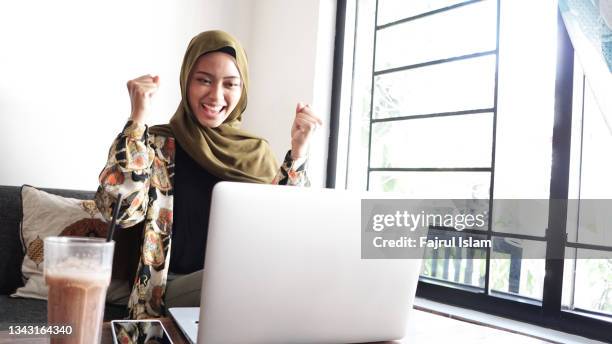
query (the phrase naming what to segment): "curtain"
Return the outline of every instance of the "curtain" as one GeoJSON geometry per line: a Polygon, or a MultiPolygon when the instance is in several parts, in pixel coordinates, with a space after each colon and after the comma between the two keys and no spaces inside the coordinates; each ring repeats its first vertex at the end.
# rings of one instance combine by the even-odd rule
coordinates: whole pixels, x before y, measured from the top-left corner
{"type": "Polygon", "coordinates": [[[610,132],[612,132],[612,0],[559,0],[559,8],[577,57],[582,67],[588,84],[592,91],[610,132]]]}

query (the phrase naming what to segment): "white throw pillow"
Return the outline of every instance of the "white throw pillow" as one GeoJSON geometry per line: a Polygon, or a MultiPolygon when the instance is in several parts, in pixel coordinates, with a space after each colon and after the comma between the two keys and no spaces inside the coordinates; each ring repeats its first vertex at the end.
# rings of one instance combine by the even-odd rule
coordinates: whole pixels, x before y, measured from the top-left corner
{"type": "Polygon", "coordinates": [[[49,236],[77,236],[106,237],[108,226],[96,206],[93,200],[82,200],[55,195],[42,191],[30,186],[24,185],[21,191],[23,212],[20,231],[24,255],[22,266],[22,276],[26,284],[10,296],[42,299],[47,300],[47,289],[43,274],[43,240],[49,236]]]}

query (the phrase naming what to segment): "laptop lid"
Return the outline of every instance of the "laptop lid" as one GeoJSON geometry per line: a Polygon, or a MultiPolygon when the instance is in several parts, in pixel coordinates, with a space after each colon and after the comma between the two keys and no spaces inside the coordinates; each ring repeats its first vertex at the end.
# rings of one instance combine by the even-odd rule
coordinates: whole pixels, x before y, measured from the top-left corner
{"type": "Polygon", "coordinates": [[[189,341],[190,343],[194,344],[197,342],[198,326],[200,307],[174,307],[168,309],[168,311],[181,331],[189,341]]]}
{"type": "Polygon", "coordinates": [[[412,307],[421,264],[421,259],[361,259],[360,201],[363,194],[337,190],[223,182],[215,185],[212,198],[202,292],[198,337],[198,343],[337,343],[378,341],[402,338],[405,333],[409,312],[412,307]]]}

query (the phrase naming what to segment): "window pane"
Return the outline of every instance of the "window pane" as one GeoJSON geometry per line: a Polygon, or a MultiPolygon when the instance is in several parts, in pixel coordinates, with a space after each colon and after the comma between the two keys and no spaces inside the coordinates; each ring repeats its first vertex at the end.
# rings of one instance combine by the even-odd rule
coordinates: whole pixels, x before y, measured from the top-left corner
{"type": "Polygon", "coordinates": [[[573,259],[565,259],[564,278],[564,285],[563,302],[563,306],[569,309],[580,309],[612,315],[612,252],[568,248],[565,255],[573,259]]]}
{"type": "Polygon", "coordinates": [[[479,52],[494,50],[496,46],[496,1],[485,1],[472,4],[382,29],[378,31],[376,41],[376,71],[381,70],[479,52]]]}
{"type": "MultiPolygon", "coordinates": [[[[486,249],[453,247],[448,248],[442,247],[437,249],[427,248],[425,250],[422,266],[421,276],[433,278],[444,281],[482,288],[484,287],[486,264],[486,249]]],[[[436,237],[441,240],[446,240],[452,235],[460,235],[461,233],[430,229],[428,237],[432,238],[436,237]]]]}
{"type": "Polygon", "coordinates": [[[406,198],[477,199],[488,199],[489,194],[490,176],[490,172],[370,172],[370,191],[392,191],[405,194],[406,198]]]}
{"type": "Polygon", "coordinates": [[[584,199],[612,199],[612,178],[610,178],[610,171],[612,171],[612,157],[610,154],[610,147],[612,147],[612,124],[606,121],[597,104],[587,80],[585,87],[582,154],[582,162],[580,192],[580,197],[584,199]]]}
{"type": "MultiPolygon", "coordinates": [[[[493,203],[492,215],[493,219],[492,225],[493,231],[498,232],[527,235],[543,237],[548,226],[549,210],[549,199],[495,199],[493,203]]],[[[534,258],[533,256],[528,258],[534,258]]]]}
{"type": "Polygon", "coordinates": [[[384,118],[466,110],[489,108],[493,107],[495,78],[495,56],[484,56],[482,57],[474,58],[387,74],[380,75],[375,78],[374,103],[374,118],[384,118]]]}
{"type": "Polygon", "coordinates": [[[493,237],[493,246],[490,273],[491,271],[490,283],[491,289],[498,292],[507,293],[526,297],[541,300],[543,288],[545,267],[545,259],[531,259],[538,256],[545,257],[544,253],[546,246],[544,242],[497,237],[493,237]]]}
{"type": "Polygon", "coordinates": [[[567,309],[573,309],[574,287],[574,276],[576,259],[574,259],[577,252],[577,250],[573,248],[566,248],[565,251],[564,267],[563,274],[562,302],[562,308],[567,309]]]}
{"type": "Polygon", "coordinates": [[[468,0],[438,0],[418,1],[396,0],[378,0],[378,25],[381,25],[398,20],[414,16],[420,14],[467,1],[468,0]]]}
{"type": "MultiPolygon", "coordinates": [[[[576,144],[578,152],[573,156],[572,167],[576,169],[572,175],[575,187],[580,188],[573,196],[582,198],[578,200],[572,200],[568,207],[568,241],[582,243],[612,246],[612,213],[608,210],[612,209],[612,180],[609,172],[612,168],[612,159],[609,153],[609,148],[612,143],[612,135],[610,127],[606,121],[597,104],[587,81],[584,85],[584,100],[583,104],[584,113],[582,125],[582,130],[577,124],[573,129],[572,136],[576,135],[582,138],[582,144],[579,140],[576,144]]],[[[581,107],[573,109],[579,116],[581,107]]],[[[581,79],[580,74],[574,77],[581,79]]]]}
{"type": "Polygon", "coordinates": [[[575,226],[567,226],[572,229],[568,233],[568,241],[582,243],[608,246],[612,247],[612,211],[612,200],[608,199],[582,199],[578,201],[573,200],[568,203],[571,205],[578,204],[570,208],[578,209],[578,230],[576,233],[575,226]]]}
{"type": "Polygon", "coordinates": [[[417,119],[392,122],[379,122],[372,125],[371,167],[398,167],[402,168],[415,167],[491,167],[491,153],[493,118],[491,113],[417,119]]]}
{"type": "Polygon", "coordinates": [[[578,258],[576,262],[574,293],[574,308],[579,308],[599,312],[607,313],[612,315],[612,263],[611,252],[598,251],[578,249],[578,258]]]}
{"type": "Polygon", "coordinates": [[[359,1],[357,8],[357,20],[354,61],[351,90],[351,104],[349,117],[350,121],[350,128],[348,140],[348,159],[345,172],[338,169],[338,173],[346,173],[346,185],[348,189],[366,190],[368,157],[370,109],[372,80],[372,67],[373,53],[375,1],[359,1]]]}
{"type": "Polygon", "coordinates": [[[526,198],[545,199],[549,197],[552,149],[552,133],[554,114],[554,96],[557,31],[556,21],[557,9],[554,1],[502,1],[500,11],[500,48],[495,167],[494,199],[513,198],[526,198]]]}

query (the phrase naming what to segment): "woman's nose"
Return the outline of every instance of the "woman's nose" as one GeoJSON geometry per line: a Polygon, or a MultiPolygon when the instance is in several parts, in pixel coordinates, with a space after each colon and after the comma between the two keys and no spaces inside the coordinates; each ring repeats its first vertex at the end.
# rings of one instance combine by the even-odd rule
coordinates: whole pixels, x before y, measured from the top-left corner
{"type": "Polygon", "coordinates": [[[223,89],[222,85],[216,83],[212,85],[209,95],[210,98],[216,101],[222,99],[223,97],[223,89]]]}

